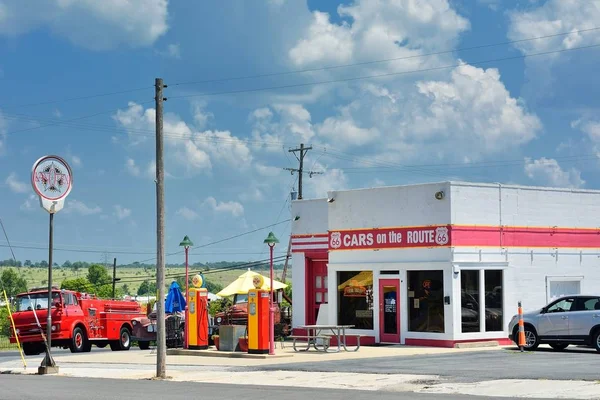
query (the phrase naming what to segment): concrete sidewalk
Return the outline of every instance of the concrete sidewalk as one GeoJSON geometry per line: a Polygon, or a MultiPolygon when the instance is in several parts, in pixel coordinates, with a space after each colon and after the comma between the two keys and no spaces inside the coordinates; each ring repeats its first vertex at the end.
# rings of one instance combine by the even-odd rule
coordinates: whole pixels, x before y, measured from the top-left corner
{"type": "MultiPolygon", "coordinates": [[[[276,370],[267,372],[259,370],[260,366],[276,366],[291,362],[295,363],[417,355],[428,355],[478,351],[501,351],[503,348],[469,349],[424,348],[408,346],[386,346],[382,347],[362,347],[358,352],[326,353],[309,352],[297,353],[288,348],[276,350],[279,355],[290,355],[284,358],[260,359],[184,356],[167,356],[167,374],[170,380],[191,382],[293,387],[304,388],[324,388],[374,391],[461,394],[489,396],[542,398],[600,399],[600,383],[587,381],[496,380],[491,380],[473,383],[453,383],[437,375],[391,374],[291,371],[276,370]]],[[[69,353],[56,355],[55,360],[60,369],[60,375],[74,377],[130,379],[153,379],[156,371],[156,355],[154,351],[131,351],[125,352],[95,351],[74,355],[69,353]]],[[[0,362],[0,373],[20,373],[35,374],[43,356],[26,358],[28,368],[24,370],[20,359],[0,362]]]]}
{"type": "MultiPolygon", "coordinates": [[[[276,358],[245,358],[237,357],[233,358],[223,357],[221,352],[214,350],[197,350],[199,354],[221,353],[216,357],[204,356],[167,355],[167,365],[204,365],[237,367],[270,366],[291,363],[309,363],[323,361],[335,361],[356,359],[407,356],[423,355],[449,354],[462,352],[485,351],[501,351],[504,347],[472,348],[459,349],[453,348],[439,348],[396,345],[373,347],[362,347],[356,352],[323,353],[313,350],[306,352],[295,352],[289,345],[284,348],[276,348],[276,358]]],[[[147,351],[129,351],[125,352],[99,351],[94,347],[90,353],[73,354],[69,353],[54,356],[57,363],[61,362],[83,364],[105,364],[116,365],[121,364],[156,365],[156,350],[153,348],[147,351]]],[[[39,355],[40,361],[43,356],[39,355]]],[[[238,351],[237,355],[242,355],[238,351]]]]}

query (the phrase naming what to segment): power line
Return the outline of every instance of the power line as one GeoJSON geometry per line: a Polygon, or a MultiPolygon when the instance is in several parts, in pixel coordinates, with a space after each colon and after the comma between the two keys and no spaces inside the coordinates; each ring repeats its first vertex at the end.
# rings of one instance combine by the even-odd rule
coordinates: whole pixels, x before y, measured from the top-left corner
{"type": "Polygon", "coordinates": [[[62,99],[45,101],[34,103],[23,104],[17,105],[8,105],[0,106],[3,109],[7,109],[27,107],[67,102],[78,100],[83,100],[95,98],[111,96],[130,93],[155,88],[152,86],[145,87],[126,90],[90,95],[85,95],[81,96],[62,99]]]}
{"type": "MultiPolygon", "coordinates": [[[[275,226],[291,220],[289,219],[283,221],[264,226],[259,228],[232,236],[215,241],[211,242],[205,244],[192,247],[189,249],[195,249],[207,247],[216,244],[231,240],[237,238],[253,233],[266,229],[270,227],[275,226]]],[[[175,252],[166,254],[167,257],[174,255],[181,254],[186,250],[182,250],[175,252]]],[[[147,259],[137,262],[142,264],[148,261],[156,260],[156,256],[152,258],[147,259]]]]}
{"type": "Polygon", "coordinates": [[[598,30],[600,27],[591,28],[560,33],[529,38],[474,46],[434,52],[416,55],[376,60],[330,66],[288,71],[242,76],[226,78],[219,78],[206,80],[182,82],[176,83],[170,86],[192,85],[195,84],[212,83],[270,77],[298,74],[350,67],[367,65],[418,58],[422,58],[437,55],[452,53],[462,51],[466,51],[500,46],[536,40],[568,35],[577,33],[581,33],[598,30]]]}
{"type": "MultiPolygon", "coordinates": [[[[339,83],[374,78],[394,76],[423,72],[429,72],[433,71],[460,67],[466,65],[475,65],[529,58],[532,57],[600,47],[600,44],[591,45],[529,54],[471,62],[467,64],[459,63],[450,65],[404,71],[337,79],[277,86],[216,92],[200,94],[173,96],[168,99],[215,96],[218,95],[246,93],[279,89],[304,87],[324,84],[339,83]]],[[[279,147],[286,144],[282,142],[273,142],[234,138],[226,138],[222,139],[213,137],[209,138],[196,135],[193,140],[219,141],[230,142],[242,142],[247,144],[254,143],[264,145],[271,145],[279,147]]],[[[107,112],[103,112],[63,121],[56,121],[47,125],[10,132],[8,133],[12,133],[30,130],[52,125],[59,125],[115,111],[114,109],[107,112]]],[[[125,128],[121,129],[129,134],[144,133],[148,135],[155,135],[152,131],[148,130],[125,128]]],[[[165,132],[165,137],[188,140],[191,135],[183,134],[178,134],[165,132]]],[[[102,126],[102,128],[106,128],[113,132],[119,131],[112,127],[102,126]]],[[[90,125],[79,125],[93,130],[90,125]]],[[[141,105],[153,102],[153,100],[148,102],[138,103],[141,105]]]]}
{"type": "MultiPolygon", "coordinates": [[[[109,254],[134,255],[149,255],[155,252],[146,252],[124,251],[98,250],[93,250],[61,248],[54,248],[55,251],[70,252],[76,253],[109,254]]],[[[242,255],[263,254],[260,252],[204,252],[200,253],[190,253],[190,255],[242,255]]],[[[48,251],[47,247],[37,246],[10,245],[0,244],[0,248],[4,248],[34,250],[43,250],[48,251]]]]}
{"type": "MultiPolygon", "coordinates": [[[[62,125],[75,121],[91,118],[97,116],[114,112],[115,110],[113,107],[111,110],[99,112],[92,114],[83,116],[62,121],[60,120],[55,120],[54,122],[39,126],[6,132],[5,135],[13,134],[21,132],[29,131],[43,128],[51,126],[62,125]]],[[[148,101],[146,102],[138,103],[141,105],[153,102],[154,101],[148,101]]]]}
{"type": "MultiPolygon", "coordinates": [[[[188,274],[192,275],[196,273],[202,273],[203,275],[207,275],[215,273],[219,273],[234,270],[238,270],[246,268],[254,267],[258,267],[270,261],[270,259],[264,259],[266,260],[261,260],[243,263],[217,269],[213,269],[205,270],[207,269],[197,270],[190,270],[188,274]]],[[[135,276],[127,277],[121,277],[121,283],[131,283],[142,282],[154,277],[155,276],[149,275],[150,276],[142,277],[135,276]]],[[[165,278],[172,278],[185,277],[185,272],[180,273],[174,273],[165,275],[165,278]]],[[[286,256],[280,256],[278,257],[274,257],[274,262],[282,261],[286,256]]],[[[113,281],[108,281],[107,284],[112,282],[113,281]]]]}
{"type": "MultiPolygon", "coordinates": [[[[348,161],[355,161],[363,164],[372,165],[372,167],[350,167],[346,168],[342,167],[338,168],[348,173],[353,173],[381,171],[389,171],[401,169],[414,170],[417,172],[430,172],[434,174],[435,170],[428,170],[423,168],[439,167],[443,167],[444,170],[451,169],[483,168],[490,167],[497,167],[513,165],[522,165],[526,163],[525,156],[521,159],[505,160],[495,160],[467,163],[450,163],[405,165],[387,161],[380,161],[376,158],[368,159],[348,153],[339,152],[351,156],[349,157],[337,156],[331,151],[327,154],[332,157],[348,161]]],[[[588,154],[559,157],[554,157],[550,160],[545,161],[535,160],[539,164],[550,164],[555,161],[568,162],[575,162],[593,160],[597,160],[597,154],[588,154]]]]}
{"type": "Polygon", "coordinates": [[[583,46],[544,52],[533,53],[509,57],[500,58],[471,62],[467,64],[461,63],[443,66],[412,70],[360,76],[356,77],[334,79],[322,81],[293,84],[255,88],[251,89],[244,89],[196,94],[172,96],[168,99],[174,99],[198,97],[205,97],[223,95],[249,93],[280,89],[285,89],[305,87],[335,83],[348,82],[376,78],[387,77],[411,74],[421,72],[429,72],[460,67],[464,65],[479,65],[512,60],[528,58],[538,56],[554,54],[593,48],[600,47],[600,44],[583,46]]]}
{"type": "MultiPolygon", "coordinates": [[[[496,47],[525,42],[569,35],[573,34],[590,32],[599,30],[600,26],[591,28],[578,30],[515,40],[458,48],[416,55],[374,60],[352,63],[296,70],[233,77],[219,78],[204,80],[181,82],[171,84],[171,86],[178,86],[232,81],[299,74],[313,72],[382,63],[447,54],[457,52],[475,50],[487,48],[496,47]]],[[[50,100],[14,105],[2,105],[0,108],[5,109],[10,109],[52,104],[97,98],[136,92],[155,88],[153,86],[141,87],[117,91],[78,96],[61,99],[50,100]]]]}

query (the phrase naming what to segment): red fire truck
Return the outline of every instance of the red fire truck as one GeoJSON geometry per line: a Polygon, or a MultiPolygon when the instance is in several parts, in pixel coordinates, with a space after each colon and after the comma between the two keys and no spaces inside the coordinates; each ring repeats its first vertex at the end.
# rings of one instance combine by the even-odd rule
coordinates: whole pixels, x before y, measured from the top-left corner
{"type": "MultiPolygon", "coordinates": [[[[56,286],[52,291],[52,302],[51,313],[52,327],[51,346],[69,348],[73,353],[90,351],[93,344],[101,348],[109,345],[112,351],[129,350],[131,343],[132,319],[139,317],[145,317],[140,305],[136,301],[100,299],[93,295],[67,290],[61,290],[56,286]]],[[[47,321],[48,289],[33,289],[28,292],[16,295],[16,310],[13,314],[17,334],[25,355],[36,355],[45,351],[45,340],[47,321]]],[[[13,330],[11,329],[10,343],[16,343],[13,330]]]]}

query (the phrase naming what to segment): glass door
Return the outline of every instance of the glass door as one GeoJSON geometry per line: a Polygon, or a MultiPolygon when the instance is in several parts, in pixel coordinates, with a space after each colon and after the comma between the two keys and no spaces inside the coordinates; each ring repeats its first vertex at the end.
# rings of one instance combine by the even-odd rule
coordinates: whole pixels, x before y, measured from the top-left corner
{"type": "Polygon", "coordinates": [[[381,342],[394,343],[400,343],[400,324],[399,305],[400,279],[379,279],[379,293],[380,339],[381,342]]]}

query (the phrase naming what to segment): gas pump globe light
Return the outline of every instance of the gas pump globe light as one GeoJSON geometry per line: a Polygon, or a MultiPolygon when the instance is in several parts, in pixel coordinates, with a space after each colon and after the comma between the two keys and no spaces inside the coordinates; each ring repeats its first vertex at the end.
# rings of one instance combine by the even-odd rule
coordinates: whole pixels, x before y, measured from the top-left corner
{"type": "Polygon", "coordinates": [[[261,289],[264,284],[264,278],[260,275],[258,274],[254,276],[252,281],[253,285],[256,289],[261,289]]]}
{"type": "Polygon", "coordinates": [[[201,275],[199,274],[197,274],[192,277],[192,282],[193,286],[198,288],[203,286],[203,279],[201,275]]]}

